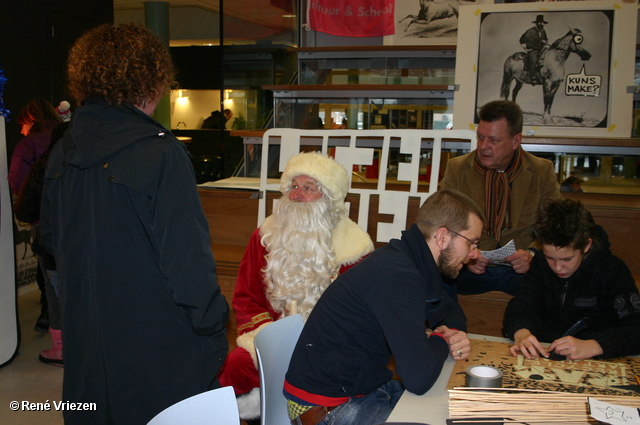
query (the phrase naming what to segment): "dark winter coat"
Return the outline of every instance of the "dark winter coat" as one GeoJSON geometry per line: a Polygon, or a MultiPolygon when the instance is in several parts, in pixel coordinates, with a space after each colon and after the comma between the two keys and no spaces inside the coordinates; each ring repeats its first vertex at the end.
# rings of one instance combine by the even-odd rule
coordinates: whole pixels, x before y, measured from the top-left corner
{"type": "Polygon", "coordinates": [[[534,257],[530,270],[525,276],[524,282],[518,293],[509,303],[505,312],[504,329],[507,336],[512,339],[518,329],[527,329],[540,341],[550,343],[559,338],[576,322],[585,317],[589,317],[591,321],[590,327],[574,336],[584,340],[595,339],[604,350],[600,358],[609,358],[640,354],[640,296],[629,269],[623,261],[611,253],[609,240],[605,231],[598,226],[601,242],[584,259],[576,272],[567,279],[560,278],[549,266],[542,253],[534,257]]]}
{"type": "Polygon", "coordinates": [[[65,424],[145,424],[156,414],[177,401],[218,386],[216,375],[227,353],[226,325],[229,309],[217,283],[215,264],[210,247],[208,226],[197,191],[194,173],[185,147],[169,131],[130,104],[116,107],[100,102],[86,102],[74,113],[70,129],[54,148],[49,158],[42,201],[41,226],[44,244],[56,257],[62,311],[65,366],[62,401],[96,403],[95,411],[65,411],[65,424]]]}

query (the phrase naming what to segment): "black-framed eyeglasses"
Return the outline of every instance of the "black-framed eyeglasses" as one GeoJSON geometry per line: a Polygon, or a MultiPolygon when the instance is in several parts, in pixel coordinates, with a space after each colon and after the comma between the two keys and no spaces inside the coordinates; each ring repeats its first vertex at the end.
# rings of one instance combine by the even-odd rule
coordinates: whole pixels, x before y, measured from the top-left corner
{"type": "Polygon", "coordinates": [[[470,247],[477,249],[479,249],[479,241],[474,241],[463,235],[457,232],[450,229],[446,228],[448,231],[467,240],[470,244],[470,247]]]}

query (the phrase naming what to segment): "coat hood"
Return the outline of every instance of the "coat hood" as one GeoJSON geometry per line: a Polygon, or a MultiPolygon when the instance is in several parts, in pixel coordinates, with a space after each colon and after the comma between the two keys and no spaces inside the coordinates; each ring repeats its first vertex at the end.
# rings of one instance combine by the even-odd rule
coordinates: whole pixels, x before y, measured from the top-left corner
{"type": "Polygon", "coordinates": [[[71,124],[70,132],[74,142],[72,146],[65,148],[65,161],[70,165],[80,168],[90,168],[105,160],[109,156],[131,144],[142,139],[159,136],[169,132],[160,124],[130,104],[116,105],[110,105],[103,101],[88,100],[74,113],[71,124]]]}
{"type": "Polygon", "coordinates": [[[608,255],[611,255],[610,244],[606,231],[600,226],[596,225],[598,236],[598,241],[595,241],[590,251],[583,259],[582,263],[578,269],[578,271],[573,276],[592,273],[594,272],[593,268],[601,264],[603,258],[608,255]]]}

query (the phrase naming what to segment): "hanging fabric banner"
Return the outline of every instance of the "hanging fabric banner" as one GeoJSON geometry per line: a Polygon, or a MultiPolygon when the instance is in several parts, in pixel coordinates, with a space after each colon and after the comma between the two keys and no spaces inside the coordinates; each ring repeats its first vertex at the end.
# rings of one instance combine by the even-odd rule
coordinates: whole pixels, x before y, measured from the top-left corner
{"type": "Polygon", "coordinates": [[[361,37],[390,35],[394,33],[394,8],[395,0],[309,0],[308,6],[309,24],[313,30],[327,33],[332,35],[361,37]]]}

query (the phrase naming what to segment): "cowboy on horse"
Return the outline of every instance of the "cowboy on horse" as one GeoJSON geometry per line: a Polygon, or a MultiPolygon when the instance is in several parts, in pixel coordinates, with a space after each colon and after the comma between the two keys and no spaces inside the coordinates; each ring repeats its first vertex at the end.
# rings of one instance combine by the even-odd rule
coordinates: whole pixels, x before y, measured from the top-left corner
{"type": "Polygon", "coordinates": [[[544,24],[549,24],[544,19],[543,15],[537,15],[536,20],[531,22],[535,24],[535,26],[528,29],[520,38],[520,43],[527,52],[527,60],[525,63],[528,69],[527,69],[531,77],[531,84],[533,85],[540,84],[540,78],[538,74],[539,68],[537,63],[541,52],[548,42],[547,35],[544,29],[544,24]]]}
{"type": "MultiPolygon", "coordinates": [[[[570,28],[568,32],[550,45],[544,47],[538,60],[541,64],[532,66],[539,79],[538,83],[542,85],[544,104],[543,120],[547,124],[551,123],[553,119],[550,112],[554,97],[565,76],[564,64],[571,53],[576,53],[582,61],[590,60],[591,54],[581,46],[584,38],[579,28],[570,28]]],[[[500,93],[502,99],[508,99],[511,89],[511,84],[515,78],[516,83],[511,93],[512,101],[516,101],[517,94],[524,84],[533,84],[530,71],[525,70],[526,56],[525,52],[517,52],[507,57],[503,67],[503,78],[500,93]]],[[[541,14],[538,19],[544,23],[541,14]]]]}

